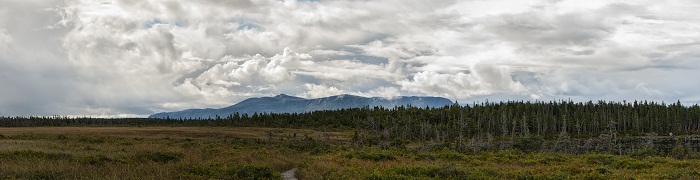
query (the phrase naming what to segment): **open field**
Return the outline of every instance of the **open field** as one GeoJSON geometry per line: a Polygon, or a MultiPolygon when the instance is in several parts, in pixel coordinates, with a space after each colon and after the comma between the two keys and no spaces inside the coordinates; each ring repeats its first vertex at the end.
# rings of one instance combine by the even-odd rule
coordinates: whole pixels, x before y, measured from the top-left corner
{"type": "Polygon", "coordinates": [[[29,135],[33,134],[42,135],[78,135],[93,136],[97,135],[104,136],[126,138],[175,138],[179,137],[192,138],[210,138],[215,136],[220,137],[246,138],[255,139],[268,139],[270,131],[274,137],[282,137],[293,136],[293,134],[304,135],[316,137],[323,136],[330,136],[339,141],[348,141],[352,135],[351,133],[334,132],[322,132],[313,130],[305,129],[277,128],[253,127],[20,127],[16,128],[0,128],[0,134],[7,135],[29,135]]]}
{"type": "Polygon", "coordinates": [[[700,161],[696,156],[680,160],[669,157],[636,155],[632,156],[597,154],[524,153],[519,151],[498,151],[467,154],[445,149],[441,150],[397,149],[381,149],[373,147],[361,147],[352,145],[352,132],[325,132],[303,129],[228,127],[32,127],[28,128],[0,128],[0,179],[74,179],[78,178],[95,179],[226,179],[281,178],[280,173],[297,167],[296,176],[301,179],[429,179],[434,178],[505,179],[619,179],[623,178],[662,179],[700,179],[700,161]]]}

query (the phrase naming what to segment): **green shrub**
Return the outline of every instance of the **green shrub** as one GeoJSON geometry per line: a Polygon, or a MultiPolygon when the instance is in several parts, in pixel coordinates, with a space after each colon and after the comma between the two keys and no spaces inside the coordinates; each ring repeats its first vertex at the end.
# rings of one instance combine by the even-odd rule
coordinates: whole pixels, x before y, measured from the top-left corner
{"type": "Polygon", "coordinates": [[[670,156],[677,159],[681,160],[687,158],[689,154],[689,149],[684,146],[680,145],[676,146],[670,151],[670,156]]]}
{"type": "Polygon", "coordinates": [[[82,148],[82,150],[89,151],[93,151],[97,150],[97,149],[91,146],[86,146],[82,148]]]}
{"type": "Polygon", "coordinates": [[[369,175],[368,179],[421,179],[425,178],[432,179],[467,179],[468,175],[466,171],[463,171],[452,168],[433,166],[401,166],[388,169],[383,172],[376,172],[369,175]]]}
{"type": "Polygon", "coordinates": [[[593,180],[608,179],[612,179],[612,174],[610,173],[608,173],[607,169],[602,168],[597,168],[596,170],[587,172],[588,173],[582,173],[572,177],[569,178],[572,179],[578,179],[593,180]]]}
{"type": "Polygon", "coordinates": [[[472,177],[476,179],[499,179],[501,175],[501,172],[498,170],[491,168],[478,168],[470,174],[470,177],[472,177]]]}
{"type": "Polygon", "coordinates": [[[219,165],[213,165],[209,166],[190,166],[182,169],[181,176],[186,179],[281,179],[280,175],[272,170],[270,167],[262,166],[252,166],[230,167],[223,167],[219,165]]]}
{"type": "Polygon", "coordinates": [[[439,152],[421,153],[416,154],[416,159],[421,160],[439,160],[437,159],[444,160],[455,161],[459,161],[467,159],[467,158],[468,157],[463,154],[453,151],[443,151],[439,152]]]}
{"type": "Polygon", "coordinates": [[[71,179],[67,177],[66,173],[62,172],[58,172],[49,170],[29,170],[27,171],[10,173],[10,177],[3,177],[2,173],[0,173],[0,178],[7,179],[41,179],[45,180],[54,179],[58,180],[61,179],[71,179]]]}
{"type": "Polygon", "coordinates": [[[493,154],[492,156],[493,156],[495,161],[503,163],[511,163],[523,159],[523,152],[522,152],[518,150],[506,150],[502,151],[499,151],[493,154]]]}
{"type": "Polygon", "coordinates": [[[437,160],[438,158],[438,156],[436,154],[432,153],[419,153],[416,155],[416,159],[419,160],[437,160]]]}
{"type": "Polygon", "coordinates": [[[28,158],[49,159],[53,160],[62,159],[69,159],[72,157],[70,154],[56,153],[48,153],[39,151],[27,150],[19,150],[21,151],[0,152],[0,158],[9,158],[13,159],[28,158]]]}
{"type": "Polygon", "coordinates": [[[635,152],[630,153],[629,156],[633,157],[638,158],[650,157],[658,155],[658,151],[654,149],[650,148],[646,148],[646,149],[639,150],[635,152]]]}
{"type": "Polygon", "coordinates": [[[393,155],[384,153],[376,152],[368,152],[360,151],[358,152],[350,153],[345,156],[347,158],[351,159],[353,158],[367,160],[379,161],[386,160],[394,160],[395,158],[393,155]]]}
{"type": "Polygon", "coordinates": [[[596,172],[600,174],[611,174],[612,172],[604,167],[597,167],[596,169],[595,167],[595,172],[596,172]]]}
{"type": "Polygon", "coordinates": [[[534,154],[527,158],[531,160],[528,161],[528,163],[533,164],[556,164],[568,162],[570,158],[564,155],[560,154],[552,154],[546,153],[548,154],[534,154]]]}
{"type": "Polygon", "coordinates": [[[94,156],[90,156],[78,158],[77,161],[84,164],[95,165],[99,165],[115,161],[111,158],[107,157],[103,155],[96,155],[94,156]]]}
{"type": "Polygon", "coordinates": [[[617,168],[634,169],[638,170],[641,169],[652,168],[653,166],[653,164],[649,162],[643,162],[639,160],[630,158],[619,158],[612,162],[611,166],[617,168]]]}
{"type": "Polygon", "coordinates": [[[301,140],[295,140],[286,142],[285,145],[287,148],[301,152],[309,152],[312,154],[321,154],[331,152],[331,147],[329,144],[315,140],[312,138],[308,137],[301,140]]]}
{"type": "Polygon", "coordinates": [[[133,142],[127,142],[129,141],[125,142],[120,142],[116,144],[118,145],[129,146],[133,145],[133,142]]]}
{"type": "Polygon", "coordinates": [[[61,134],[57,136],[57,139],[62,140],[67,140],[68,138],[68,137],[62,134],[61,134]]]}
{"type": "Polygon", "coordinates": [[[614,160],[614,156],[609,154],[590,154],[586,156],[586,160],[590,163],[603,165],[607,165],[611,164],[614,160]]]}
{"type": "Polygon", "coordinates": [[[176,162],[180,160],[180,159],[185,156],[181,153],[173,152],[149,152],[138,155],[137,155],[136,159],[139,160],[149,160],[155,162],[163,163],[172,162],[176,162]]]}
{"type": "Polygon", "coordinates": [[[93,144],[100,144],[105,142],[105,138],[103,137],[81,137],[77,140],[80,142],[83,142],[93,144]]]}
{"type": "Polygon", "coordinates": [[[405,149],[407,144],[411,143],[410,142],[410,141],[404,139],[398,138],[394,138],[388,145],[388,147],[393,148],[405,149]]]}
{"type": "Polygon", "coordinates": [[[437,158],[445,160],[454,160],[452,161],[459,160],[464,160],[468,158],[463,154],[452,151],[444,151],[436,154],[437,158]]]}
{"type": "Polygon", "coordinates": [[[544,141],[542,139],[534,137],[530,137],[524,138],[526,137],[518,137],[513,140],[513,148],[525,152],[530,152],[539,150],[542,145],[544,141]]]}
{"type": "Polygon", "coordinates": [[[279,179],[281,178],[279,174],[275,173],[274,172],[270,167],[262,166],[244,166],[240,168],[239,167],[236,171],[235,170],[237,179],[279,179]]]}
{"type": "Polygon", "coordinates": [[[525,180],[526,178],[527,180],[542,179],[536,177],[536,174],[531,171],[525,170],[517,170],[519,171],[510,172],[509,174],[510,178],[508,179],[521,179],[525,180]]]}
{"type": "Polygon", "coordinates": [[[218,172],[217,171],[211,168],[199,166],[190,166],[182,169],[181,174],[187,176],[193,176],[191,175],[198,176],[202,176],[209,177],[214,175],[218,172]]]}

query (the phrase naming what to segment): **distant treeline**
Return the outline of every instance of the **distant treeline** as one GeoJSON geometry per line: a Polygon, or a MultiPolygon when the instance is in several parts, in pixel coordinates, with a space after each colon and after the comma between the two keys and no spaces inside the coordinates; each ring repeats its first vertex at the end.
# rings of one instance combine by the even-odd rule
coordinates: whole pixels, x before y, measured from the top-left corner
{"type": "Polygon", "coordinates": [[[353,144],[386,147],[403,147],[410,143],[432,144],[431,147],[476,151],[498,149],[511,149],[574,152],[580,153],[592,151],[623,154],[651,148],[656,152],[670,152],[671,148],[680,147],[695,151],[700,149],[700,105],[684,106],[679,102],[671,104],[648,102],[615,102],[597,101],[581,102],[561,101],[539,102],[510,101],[497,103],[487,102],[462,106],[458,104],[438,108],[403,106],[388,109],[380,107],[331,110],[300,113],[266,114],[230,114],[230,116],[192,119],[106,118],[80,118],[56,116],[48,117],[0,117],[0,127],[73,126],[191,126],[305,128],[328,130],[354,131],[353,144]]]}
{"type": "Polygon", "coordinates": [[[302,113],[266,114],[233,114],[223,117],[213,117],[205,119],[183,119],[113,118],[65,117],[61,116],[39,117],[0,117],[0,127],[67,126],[244,126],[267,127],[351,129],[380,131],[387,136],[400,136],[406,139],[414,139],[435,136],[451,137],[456,136],[472,136],[482,134],[489,134],[493,136],[508,136],[512,135],[529,136],[555,136],[563,132],[573,136],[587,136],[613,132],[622,135],[641,135],[648,133],[669,134],[689,134],[700,131],[700,105],[684,106],[679,102],[671,104],[648,102],[605,102],[605,101],[578,103],[567,101],[535,102],[510,101],[496,103],[488,102],[464,106],[456,105],[434,108],[403,106],[390,109],[380,107],[331,110],[302,113]]]}

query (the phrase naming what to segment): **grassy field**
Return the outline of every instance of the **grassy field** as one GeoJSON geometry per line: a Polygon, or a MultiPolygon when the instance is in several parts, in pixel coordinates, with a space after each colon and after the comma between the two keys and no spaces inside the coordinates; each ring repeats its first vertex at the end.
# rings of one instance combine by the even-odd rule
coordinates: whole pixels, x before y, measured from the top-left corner
{"type": "Polygon", "coordinates": [[[625,156],[602,154],[525,153],[517,151],[499,151],[474,154],[466,154],[448,150],[422,150],[418,148],[394,149],[382,149],[370,147],[357,147],[352,144],[353,132],[325,132],[307,129],[198,127],[33,127],[29,128],[0,128],[0,179],[226,179],[280,179],[280,173],[297,167],[296,176],[302,179],[519,179],[700,179],[700,160],[693,158],[681,160],[668,157],[650,156],[625,156]]]}

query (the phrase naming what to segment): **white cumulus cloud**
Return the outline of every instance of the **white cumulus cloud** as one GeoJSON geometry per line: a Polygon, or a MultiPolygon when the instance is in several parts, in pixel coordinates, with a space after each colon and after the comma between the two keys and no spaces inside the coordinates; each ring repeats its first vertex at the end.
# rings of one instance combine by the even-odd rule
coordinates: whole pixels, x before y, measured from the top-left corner
{"type": "Polygon", "coordinates": [[[0,7],[0,82],[0,115],[52,115],[56,114],[106,116],[145,115],[157,112],[206,107],[223,107],[250,97],[287,93],[312,98],[346,93],[367,96],[393,97],[400,95],[421,95],[442,96],[462,102],[484,99],[520,99],[627,100],[638,99],[698,103],[698,83],[687,83],[700,74],[700,16],[695,15],[700,3],[692,0],[660,1],[617,1],[595,0],[583,2],[573,0],[413,1],[391,0],[359,1],[242,0],[232,1],[205,0],[201,1],[151,0],[99,0],[31,1],[5,0],[0,7]]]}

